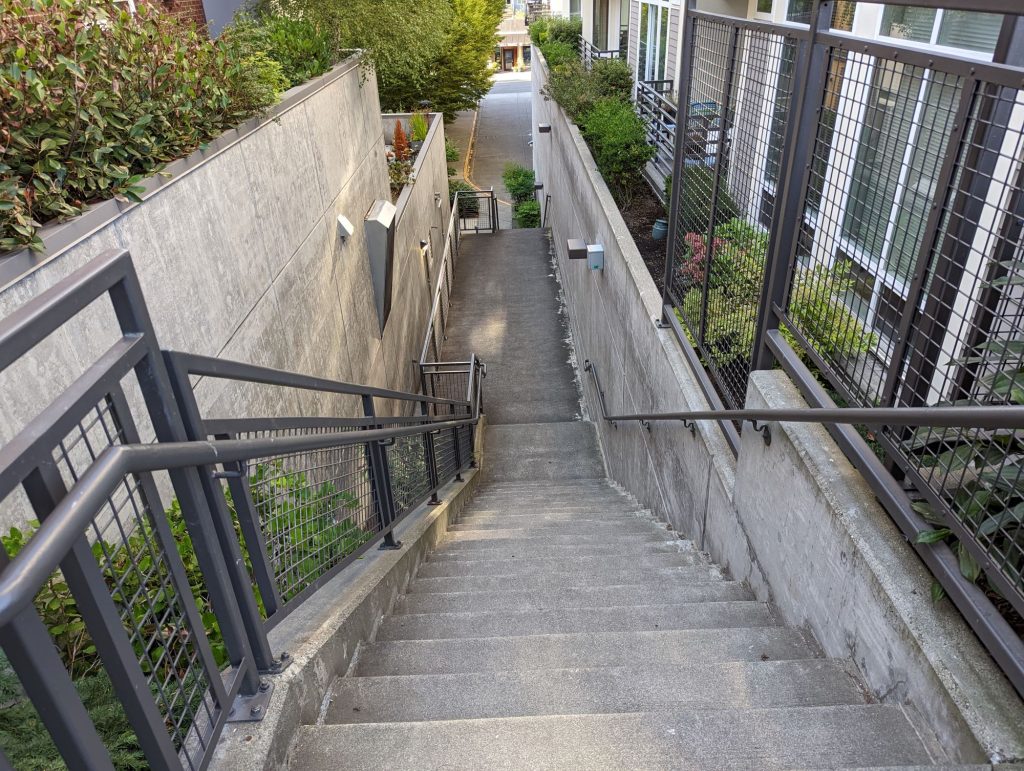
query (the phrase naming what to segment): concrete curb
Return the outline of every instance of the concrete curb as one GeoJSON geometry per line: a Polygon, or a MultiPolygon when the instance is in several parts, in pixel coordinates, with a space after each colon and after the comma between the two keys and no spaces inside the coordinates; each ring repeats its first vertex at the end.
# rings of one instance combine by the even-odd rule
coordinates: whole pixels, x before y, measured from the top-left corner
{"type": "MultiPolygon", "coordinates": [[[[464,483],[451,483],[438,492],[444,503],[437,506],[422,505],[396,527],[395,536],[403,543],[400,551],[373,551],[329,582],[272,631],[270,640],[273,651],[289,651],[294,662],[282,674],[269,678],[275,686],[265,718],[261,722],[229,724],[223,732],[209,768],[218,771],[248,771],[287,768],[290,745],[300,726],[318,723],[325,698],[334,679],[343,676],[356,659],[360,642],[373,641],[381,622],[408,585],[426,555],[445,537],[449,526],[463,511],[481,480],[480,468],[464,473],[464,483]]],[[[482,416],[476,432],[475,455],[482,466],[485,421],[482,416]]]]}

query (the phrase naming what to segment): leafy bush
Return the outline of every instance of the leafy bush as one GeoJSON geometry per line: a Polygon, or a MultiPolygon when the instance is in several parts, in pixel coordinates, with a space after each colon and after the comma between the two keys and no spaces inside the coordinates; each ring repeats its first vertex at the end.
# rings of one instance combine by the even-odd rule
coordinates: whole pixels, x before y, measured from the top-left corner
{"type": "Polygon", "coordinates": [[[446,163],[457,163],[460,159],[460,152],[458,148],[450,138],[446,137],[445,140],[445,145],[446,163]]]}
{"type": "Polygon", "coordinates": [[[580,39],[582,32],[582,18],[562,18],[554,17],[547,20],[546,28],[546,40],[547,44],[556,43],[562,43],[571,46],[577,54],[579,53],[580,39]]]}
{"type": "MultiPolygon", "coordinates": [[[[469,217],[475,217],[479,216],[480,205],[479,199],[474,196],[461,196],[459,200],[459,215],[469,217]]],[[[454,206],[456,194],[460,192],[467,193],[476,191],[476,189],[469,184],[461,180],[449,180],[449,194],[450,204],[454,206]]]]}
{"type": "Polygon", "coordinates": [[[396,160],[401,161],[406,161],[410,160],[411,154],[411,150],[407,136],[400,118],[396,119],[393,135],[393,150],[396,160]]]}
{"type": "Polygon", "coordinates": [[[632,73],[625,59],[598,59],[591,64],[590,77],[594,82],[596,91],[603,97],[611,97],[618,98],[624,101],[630,101],[632,97],[633,79],[632,73]]]}
{"type": "Polygon", "coordinates": [[[503,182],[512,199],[513,203],[520,203],[534,199],[535,195],[535,174],[533,170],[516,163],[506,164],[503,174],[503,182]]]}
{"type": "Polygon", "coordinates": [[[529,35],[532,43],[539,48],[547,42],[548,26],[548,19],[542,17],[536,19],[533,23],[529,25],[529,35]]]}
{"type": "Polygon", "coordinates": [[[261,51],[280,65],[283,74],[290,86],[296,86],[324,73],[331,67],[335,60],[334,45],[330,35],[309,20],[292,18],[268,13],[255,16],[245,14],[239,15],[220,37],[232,38],[237,43],[246,45],[257,51],[261,51]]]}
{"type": "Polygon", "coordinates": [[[536,228],[541,226],[541,207],[539,201],[535,200],[527,200],[515,204],[513,210],[513,217],[516,226],[520,228],[536,228]]]}
{"type": "Polygon", "coordinates": [[[26,245],[42,247],[35,231],[48,220],[75,216],[88,204],[116,197],[139,201],[141,181],[170,161],[187,155],[203,143],[276,102],[283,81],[280,71],[250,46],[235,43],[230,36],[212,43],[193,26],[142,3],[136,14],[120,11],[103,0],[6,0],[0,23],[0,104],[5,119],[0,132],[0,251],[26,245]]]}
{"type": "Polygon", "coordinates": [[[429,124],[425,114],[421,112],[415,112],[410,118],[410,137],[412,141],[424,142],[429,130],[429,124]]]}
{"type": "Polygon", "coordinates": [[[574,47],[566,43],[560,42],[551,42],[544,45],[541,50],[548,65],[552,71],[565,64],[575,62],[579,62],[579,53],[574,47]]]}
{"type": "Polygon", "coordinates": [[[627,197],[631,186],[637,182],[646,163],[653,158],[655,149],[647,143],[645,126],[630,104],[614,98],[600,99],[584,116],[581,123],[581,129],[592,149],[598,167],[613,193],[620,199],[627,197]]]}
{"type": "MultiPolygon", "coordinates": [[[[683,166],[682,172],[684,197],[679,208],[679,227],[682,232],[691,232],[706,233],[711,219],[712,192],[714,183],[714,169],[703,165],[683,166]]],[[[715,225],[720,225],[738,217],[741,212],[724,185],[720,185],[715,212],[715,225]]],[[[666,179],[666,199],[670,200],[673,193],[671,177],[666,179]]]]}

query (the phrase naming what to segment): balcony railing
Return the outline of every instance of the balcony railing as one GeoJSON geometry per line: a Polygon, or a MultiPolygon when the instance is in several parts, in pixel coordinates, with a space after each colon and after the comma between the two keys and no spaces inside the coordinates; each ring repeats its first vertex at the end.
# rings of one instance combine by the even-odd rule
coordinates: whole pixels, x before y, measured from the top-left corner
{"type": "Polygon", "coordinates": [[[595,60],[606,59],[616,59],[620,58],[620,52],[618,49],[612,50],[603,50],[599,49],[581,35],[579,39],[580,55],[585,67],[589,69],[595,60]]]}
{"type": "MultiPolygon", "coordinates": [[[[688,8],[684,21],[679,104],[686,137],[676,137],[669,244],[665,278],[666,315],[702,376],[709,400],[742,410],[751,369],[783,366],[814,406],[893,407],[1024,404],[1024,92],[1024,22],[1004,0],[962,1],[963,10],[1006,13],[990,63],[971,56],[832,31],[831,2],[812,0],[810,27],[729,18],[688,8]]],[[[1024,438],[1020,431],[881,425],[854,432],[829,429],[882,501],[1019,690],[1024,691],[1024,656],[1020,638],[985,596],[1001,596],[1019,615],[1024,613],[1024,438]]],[[[727,421],[722,426],[735,448],[737,426],[727,421]]]]}
{"type": "Polygon", "coordinates": [[[655,148],[656,154],[651,163],[661,178],[671,176],[674,156],[677,115],[677,106],[668,98],[673,89],[673,80],[657,80],[655,81],[641,81],[637,83],[635,102],[636,111],[646,124],[648,143],[655,148]]]}

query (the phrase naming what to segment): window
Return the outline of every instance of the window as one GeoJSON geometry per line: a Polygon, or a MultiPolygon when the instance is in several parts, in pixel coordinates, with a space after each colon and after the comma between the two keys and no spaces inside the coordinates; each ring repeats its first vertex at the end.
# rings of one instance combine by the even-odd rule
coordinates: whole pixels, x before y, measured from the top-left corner
{"type": "Polygon", "coordinates": [[[669,6],[643,1],[640,5],[638,68],[639,79],[644,81],[661,80],[666,78],[665,69],[668,49],[669,17],[669,6]]]}
{"type": "Polygon", "coordinates": [[[581,0],[570,0],[569,7],[570,18],[579,18],[581,15],[581,0]]]}
{"type": "Polygon", "coordinates": [[[1003,19],[1002,15],[958,10],[941,10],[911,7],[900,7],[886,6],[882,16],[880,35],[922,43],[928,43],[991,54],[995,49],[1003,19]]]}
{"type": "Polygon", "coordinates": [[[756,10],[759,13],[771,14],[773,7],[773,0],[757,0],[756,10]]]}
{"type": "MultiPolygon", "coordinates": [[[[839,0],[834,4],[831,27],[838,30],[852,31],[852,25],[855,8],[855,3],[850,0],[839,0]]],[[[786,19],[790,22],[805,24],[810,24],[812,0],[789,0],[786,19]]]]}

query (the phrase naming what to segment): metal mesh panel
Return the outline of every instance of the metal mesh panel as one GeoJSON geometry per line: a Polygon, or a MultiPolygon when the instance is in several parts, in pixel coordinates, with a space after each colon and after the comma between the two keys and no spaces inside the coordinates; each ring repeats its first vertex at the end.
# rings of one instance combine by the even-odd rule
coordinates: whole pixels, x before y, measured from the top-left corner
{"type": "Polygon", "coordinates": [[[743,405],[756,328],[758,303],[764,279],[765,261],[780,163],[775,149],[782,147],[785,119],[790,107],[795,44],[783,36],[700,19],[695,21],[695,49],[682,172],[678,181],[680,198],[670,293],[682,321],[727,404],[734,407],[743,405]]]}
{"type": "Polygon", "coordinates": [[[445,428],[434,435],[434,449],[438,478],[443,483],[454,477],[458,470],[459,464],[455,449],[455,436],[453,430],[445,428]]]}
{"type": "MultiPolygon", "coordinates": [[[[249,487],[266,547],[267,556],[281,600],[287,602],[328,573],[360,546],[375,537],[382,529],[379,505],[373,494],[365,446],[360,444],[254,459],[249,463],[249,487]]],[[[302,428],[248,433],[238,438],[321,434],[339,430],[302,428]]]]}
{"type": "Polygon", "coordinates": [[[426,458],[426,433],[396,438],[395,443],[385,448],[395,508],[396,516],[401,516],[416,507],[428,497],[432,488],[431,480],[426,458]]]}
{"type": "MultiPolygon", "coordinates": [[[[108,499],[107,506],[92,520],[87,535],[153,697],[165,721],[166,727],[186,768],[199,768],[211,742],[218,705],[214,703],[210,688],[211,679],[220,674],[205,670],[197,643],[204,631],[194,628],[187,613],[183,593],[190,590],[173,579],[169,559],[179,560],[174,543],[164,543],[155,527],[154,516],[165,516],[163,512],[154,512],[150,498],[151,485],[145,485],[142,478],[129,475],[108,499]]],[[[66,485],[73,485],[105,448],[127,442],[110,400],[99,404],[58,446],[53,455],[66,485]]],[[[172,522],[182,539],[188,541],[182,522],[172,522]]]]}

